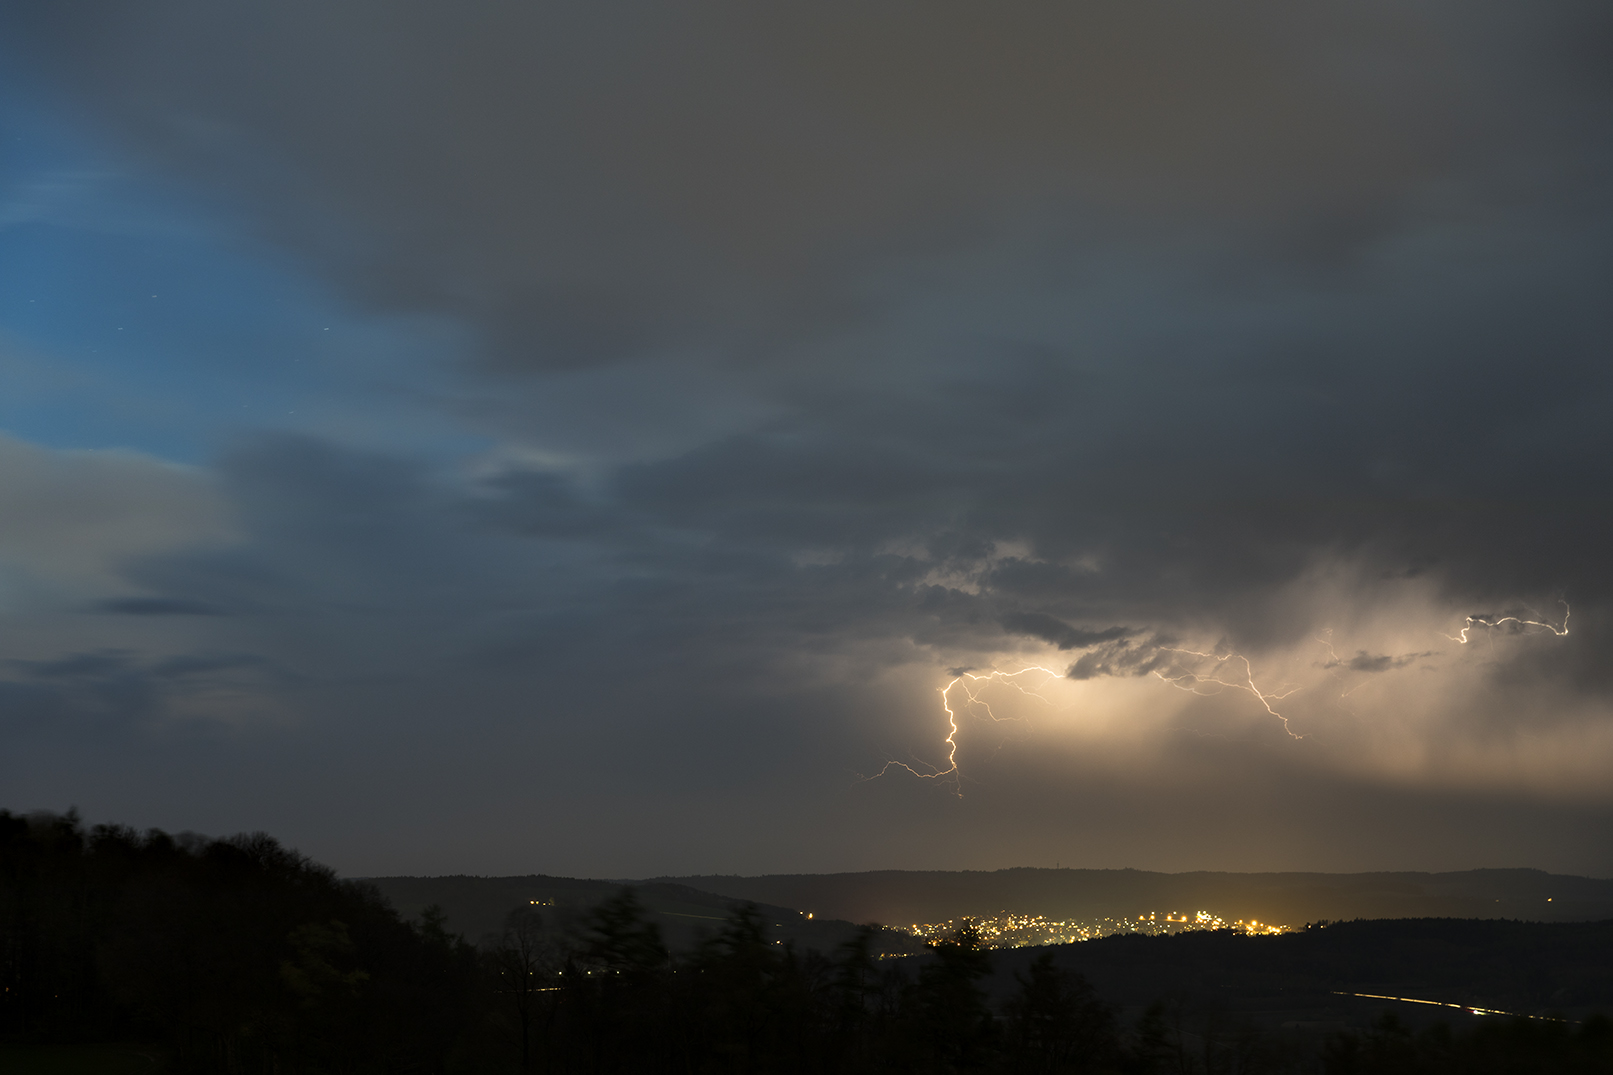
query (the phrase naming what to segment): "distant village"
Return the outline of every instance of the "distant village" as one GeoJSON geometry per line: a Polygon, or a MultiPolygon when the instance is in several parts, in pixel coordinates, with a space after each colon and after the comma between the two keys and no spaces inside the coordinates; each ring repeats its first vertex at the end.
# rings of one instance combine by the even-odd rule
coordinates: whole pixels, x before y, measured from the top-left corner
{"type": "MultiPolygon", "coordinates": [[[[984,948],[1017,948],[1078,942],[1119,934],[1165,935],[1204,930],[1231,930],[1247,934],[1272,935],[1290,932],[1290,926],[1242,919],[1230,921],[1205,910],[1190,914],[1175,912],[1165,913],[1151,912],[1132,918],[1103,918],[1080,920],[1053,920],[1040,916],[1006,913],[972,919],[984,948]]],[[[950,937],[966,919],[959,918],[937,923],[915,923],[901,929],[926,941],[950,937]]]]}

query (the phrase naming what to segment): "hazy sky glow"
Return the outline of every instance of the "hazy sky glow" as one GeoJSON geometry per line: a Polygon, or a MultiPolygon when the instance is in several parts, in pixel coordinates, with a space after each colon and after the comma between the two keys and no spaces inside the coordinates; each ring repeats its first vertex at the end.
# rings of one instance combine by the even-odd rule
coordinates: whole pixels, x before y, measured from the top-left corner
{"type": "Polygon", "coordinates": [[[1065,865],[1193,869],[1439,869],[1515,865],[1613,875],[1613,361],[1613,16],[1603,2],[895,3],[116,2],[7,4],[0,29],[0,805],[208,833],[264,828],[348,873],[529,872],[586,875],[1065,865]],[[948,770],[947,683],[1036,666],[1052,670],[953,688],[957,772],[948,770]]]}

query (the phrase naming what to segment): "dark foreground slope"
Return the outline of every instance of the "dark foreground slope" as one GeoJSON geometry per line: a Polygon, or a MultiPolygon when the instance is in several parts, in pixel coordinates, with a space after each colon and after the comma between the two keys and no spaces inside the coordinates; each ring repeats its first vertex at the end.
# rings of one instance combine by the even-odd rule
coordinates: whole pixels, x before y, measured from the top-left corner
{"type": "Polygon", "coordinates": [[[1528,869],[1480,870],[1449,873],[1156,873],[1148,871],[1020,868],[995,871],[879,871],[859,873],[746,877],[710,875],[656,879],[734,898],[803,909],[823,917],[901,925],[1011,912],[1060,919],[1086,919],[1207,910],[1230,921],[1241,918],[1299,926],[1312,921],[1366,918],[1511,918],[1538,921],[1580,921],[1613,918],[1613,880],[1555,875],[1528,869]]]}
{"type": "Polygon", "coordinates": [[[0,1039],[23,1064],[44,1045],[151,1042],[128,1055],[158,1058],[183,1072],[431,1070],[457,1047],[475,1008],[476,956],[433,927],[406,925],[375,890],[346,881],[262,834],[215,840],[101,826],[87,831],[72,817],[18,817],[0,810],[0,1039]]]}

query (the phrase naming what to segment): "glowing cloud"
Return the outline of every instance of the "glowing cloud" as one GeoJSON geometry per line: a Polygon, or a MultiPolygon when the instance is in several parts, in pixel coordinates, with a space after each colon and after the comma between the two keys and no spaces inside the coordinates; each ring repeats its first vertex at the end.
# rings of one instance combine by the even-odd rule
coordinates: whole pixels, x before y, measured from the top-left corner
{"type": "MultiPolygon", "coordinates": [[[[1276,718],[1288,738],[1297,741],[1309,737],[1295,728],[1291,719],[1274,704],[1348,673],[1370,677],[1338,695],[1340,701],[1366,685],[1375,674],[1407,667],[1420,659],[1436,656],[1433,650],[1396,656],[1360,651],[1353,659],[1340,658],[1329,636],[1313,639],[1327,650],[1327,660],[1311,664],[1328,675],[1323,680],[1311,685],[1287,683],[1274,687],[1259,684],[1252,659],[1240,652],[1219,652],[1166,645],[1156,640],[1132,647],[1127,636],[1136,632],[1109,629],[1101,632],[1069,628],[1053,618],[1024,616],[1005,621],[1051,643],[1066,637],[1082,639],[1088,647],[1107,645],[1113,653],[1087,655],[1063,673],[1038,663],[1011,670],[993,669],[982,673],[958,668],[938,691],[946,723],[944,766],[889,760],[870,780],[898,768],[920,779],[948,783],[960,797],[963,774],[959,759],[960,718],[966,714],[997,723],[1026,721],[1023,717],[999,715],[983,692],[990,685],[1005,685],[1022,695],[1053,705],[1040,691],[1054,680],[1079,680],[1126,675],[1149,676],[1176,689],[1199,696],[1214,696],[1230,691],[1248,693],[1269,716],[1276,718]],[[1036,686],[1027,688],[1024,677],[1036,677],[1036,686]],[[1109,659],[1123,652],[1124,659],[1109,659]]],[[[1570,609],[1565,599],[1562,622],[1554,624],[1534,614],[1468,615],[1460,632],[1443,636],[1465,646],[1475,628],[1546,634],[1554,638],[1567,638],[1570,609]]]]}

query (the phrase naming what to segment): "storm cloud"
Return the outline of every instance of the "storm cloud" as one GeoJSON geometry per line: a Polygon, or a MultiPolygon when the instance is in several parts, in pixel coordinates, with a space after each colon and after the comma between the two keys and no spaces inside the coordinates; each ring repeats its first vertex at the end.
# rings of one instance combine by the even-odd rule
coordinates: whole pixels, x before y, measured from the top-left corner
{"type": "Polygon", "coordinates": [[[1054,617],[1039,613],[1027,612],[1014,612],[1003,617],[1002,624],[1006,630],[1039,638],[1055,645],[1061,650],[1090,647],[1099,643],[1116,641],[1133,632],[1124,627],[1110,627],[1098,630],[1076,628],[1054,617]]]}
{"type": "Polygon", "coordinates": [[[655,873],[895,865],[998,866],[1043,859],[1171,868],[1534,865],[1603,872],[1613,721],[1608,629],[1613,307],[1613,17],[1595,3],[1039,4],[292,3],[18,5],[0,19],[36,84],[131,168],[209,200],[243,246],[289,262],[356,322],[452,327],[424,382],[417,358],[364,366],[365,398],[314,431],[243,422],[191,468],[0,441],[0,499],[42,505],[33,473],[53,466],[48,506],[0,515],[0,553],[32,587],[4,630],[17,659],[1,686],[30,711],[27,758],[5,766],[20,807],[82,805],[182,829],[273,828],[352,869],[655,873]],[[148,771],[219,767],[235,781],[120,778],[97,800],[72,778],[78,712],[92,711],[149,754],[148,771]],[[940,769],[945,669],[1056,675],[968,706],[954,781],[863,780],[892,759],[940,769]],[[1155,837],[1157,819],[1214,800],[1227,835],[1294,803],[1267,857],[1224,836],[1155,837]],[[1513,813],[1488,850],[1437,835],[1468,810],[1513,813]],[[1351,828],[1380,822],[1389,804],[1414,819],[1376,849],[1351,828]],[[427,414],[453,435],[424,445],[395,414],[427,414]],[[1461,631],[1474,608],[1517,610],[1517,623],[1461,631]],[[999,851],[988,834],[1008,818],[1024,837],[999,851]],[[1237,772],[1239,796],[1216,798],[1216,773],[1237,772]],[[847,837],[854,817],[883,835],[847,837]]]}

